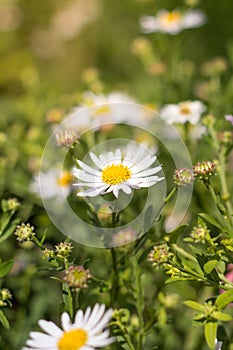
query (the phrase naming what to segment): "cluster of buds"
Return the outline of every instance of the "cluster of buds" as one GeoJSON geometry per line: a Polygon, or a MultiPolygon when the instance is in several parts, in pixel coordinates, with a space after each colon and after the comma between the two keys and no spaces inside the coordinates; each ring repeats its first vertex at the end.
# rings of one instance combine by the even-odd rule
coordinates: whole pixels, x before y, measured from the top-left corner
{"type": "Polygon", "coordinates": [[[0,307],[7,306],[7,305],[11,305],[12,294],[11,293],[9,290],[9,289],[4,288],[0,290],[0,307]]]}
{"type": "Polygon", "coordinates": [[[65,271],[66,275],[64,278],[65,282],[67,283],[69,287],[76,289],[82,289],[87,287],[87,284],[88,282],[91,277],[90,271],[82,266],[78,266],[72,265],[68,268],[69,269],[65,271]]]}
{"type": "Polygon", "coordinates": [[[16,237],[17,235],[17,240],[21,243],[27,241],[31,241],[35,235],[34,229],[35,228],[28,223],[27,224],[23,223],[22,224],[17,226],[15,233],[16,237]]]}
{"type": "Polygon", "coordinates": [[[69,148],[76,142],[77,142],[79,135],[77,131],[73,129],[65,129],[65,130],[58,132],[55,134],[57,145],[62,147],[69,148]]]}
{"type": "Polygon", "coordinates": [[[15,198],[11,198],[7,200],[2,200],[2,208],[4,212],[10,211],[14,212],[18,210],[20,207],[20,202],[15,198]]]}
{"type": "Polygon", "coordinates": [[[67,242],[62,242],[58,243],[55,247],[55,252],[57,256],[57,257],[62,258],[68,258],[70,255],[73,248],[71,243],[67,242]]]}
{"type": "Polygon", "coordinates": [[[203,244],[209,241],[210,241],[211,237],[210,236],[210,231],[207,227],[204,221],[199,221],[198,226],[193,228],[192,232],[190,233],[190,237],[192,238],[195,243],[203,243],[203,244]]]}
{"type": "Polygon", "coordinates": [[[222,239],[220,243],[221,243],[221,245],[225,247],[225,249],[231,252],[233,252],[233,238],[225,238],[227,239],[222,239]]]}
{"type": "Polygon", "coordinates": [[[201,180],[202,180],[206,181],[210,179],[210,177],[214,175],[216,170],[216,163],[209,161],[206,161],[202,162],[198,162],[198,164],[194,166],[193,165],[193,170],[194,176],[201,180]]]}
{"type": "Polygon", "coordinates": [[[114,234],[112,240],[112,245],[115,246],[121,246],[131,242],[137,239],[138,235],[136,231],[131,228],[126,229],[122,230],[121,230],[114,234]]]}
{"type": "Polygon", "coordinates": [[[186,168],[183,168],[175,170],[173,177],[174,181],[177,186],[183,186],[188,185],[192,183],[193,183],[194,179],[194,175],[192,170],[186,168]]]}
{"type": "Polygon", "coordinates": [[[169,248],[167,244],[166,243],[162,243],[164,244],[155,245],[152,250],[149,254],[148,256],[148,260],[152,262],[152,266],[159,266],[163,264],[168,262],[169,259],[172,255],[173,254],[169,252],[169,248]]]}
{"type": "Polygon", "coordinates": [[[42,253],[43,253],[43,259],[49,260],[49,261],[53,259],[54,259],[55,255],[54,250],[46,248],[45,248],[42,253]]]}
{"type": "Polygon", "coordinates": [[[55,246],[54,250],[52,249],[45,248],[43,251],[43,257],[44,259],[48,259],[49,261],[57,258],[62,259],[67,259],[70,255],[72,251],[73,248],[71,243],[67,242],[60,242],[55,246]]]}

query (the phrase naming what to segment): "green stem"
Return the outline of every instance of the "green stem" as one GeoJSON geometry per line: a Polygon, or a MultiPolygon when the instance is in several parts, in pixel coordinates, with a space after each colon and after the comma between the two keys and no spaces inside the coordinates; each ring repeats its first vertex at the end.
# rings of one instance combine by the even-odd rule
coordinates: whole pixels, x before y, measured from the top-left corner
{"type": "Polygon", "coordinates": [[[143,339],[144,335],[144,329],[143,312],[144,298],[143,291],[141,283],[141,276],[138,264],[135,256],[132,259],[133,270],[135,278],[135,285],[136,305],[138,315],[139,323],[138,341],[136,349],[141,350],[142,348],[143,339]]]}
{"type": "MultiPolygon", "coordinates": [[[[113,268],[112,272],[111,285],[111,305],[114,306],[115,306],[117,299],[119,287],[119,281],[117,261],[117,255],[116,250],[115,248],[111,248],[112,266],[113,268]]],[[[116,226],[117,220],[117,215],[116,213],[112,213],[112,226],[113,228],[116,226]]]]}
{"type": "Polygon", "coordinates": [[[172,190],[164,200],[164,203],[166,203],[170,200],[171,200],[173,196],[174,196],[177,191],[178,187],[177,186],[172,189],[172,190]]]}
{"type": "Polygon", "coordinates": [[[127,332],[127,331],[124,327],[120,322],[115,322],[110,324],[114,324],[121,330],[121,334],[124,339],[129,347],[130,350],[136,350],[132,342],[131,341],[130,337],[127,332]]]}
{"type": "MultiPolygon", "coordinates": [[[[63,299],[69,313],[71,320],[73,320],[74,311],[73,298],[71,290],[67,284],[65,283],[63,283],[63,290],[66,292],[63,295],[63,299]]],[[[65,258],[64,260],[65,270],[68,270],[68,262],[65,258]]]]}
{"type": "Polygon", "coordinates": [[[232,228],[233,224],[233,209],[230,200],[230,195],[227,183],[226,174],[226,161],[225,150],[221,145],[218,138],[213,126],[209,124],[209,132],[213,140],[214,147],[216,151],[218,159],[218,163],[217,170],[218,171],[221,188],[221,199],[223,202],[226,208],[228,216],[228,221],[232,228]]]}
{"type": "Polygon", "coordinates": [[[111,305],[113,306],[116,304],[119,287],[118,269],[117,266],[117,257],[116,250],[113,248],[111,248],[112,264],[113,269],[112,273],[111,284],[111,305]]]}

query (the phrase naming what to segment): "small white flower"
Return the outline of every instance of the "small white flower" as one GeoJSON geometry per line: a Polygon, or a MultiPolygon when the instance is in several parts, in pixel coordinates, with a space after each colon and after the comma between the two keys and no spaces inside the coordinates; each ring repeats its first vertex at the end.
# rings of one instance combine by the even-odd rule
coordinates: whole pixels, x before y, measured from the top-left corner
{"type": "Polygon", "coordinates": [[[65,121],[66,127],[76,128],[79,130],[86,130],[92,127],[98,127],[99,123],[104,124],[127,121],[131,114],[127,112],[127,104],[135,103],[135,100],[127,95],[120,92],[113,92],[107,95],[101,94],[97,95],[91,92],[87,92],[83,94],[83,100],[81,104],[73,109],[65,121]]]}
{"type": "Polygon", "coordinates": [[[206,109],[205,105],[202,102],[198,101],[187,101],[177,104],[170,104],[166,105],[161,109],[160,114],[163,119],[169,124],[178,123],[183,124],[187,122],[191,124],[195,125],[199,122],[201,115],[206,109]]]}
{"type": "Polygon", "coordinates": [[[96,168],[91,167],[79,160],[77,162],[80,168],[81,169],[74,168],[74,176],[78,178],[79,182],[75,184],[76,186],[88,189],[78,192],[78,196],[86,196],[93,197],[111,192],[116,196],[117,198],[120,190],[127,194],[132,192],[131,188],[135,189],[146,188],[154,185],[165,178],[153,175],[157,173],[162,169],[161,165],[151,168],[151,165],[155,163],[157,157],[148,153],[148,151],[144,146],[137,147],[129,145],[125,155],[123,157],[121,150],[117,149],[114,154],[112,151],[105,154],[101,154],[98,158],[94,153],[90,153],[90,157],[96,168]]]}
{"type": "Polygon", "coordinates": [[[159,32],[166,33],[173,35],[177,34],[183,30],[191,28],[199,27],[206,22],[206,17],[204,13],[200,10],[189,10],[184,13],[178,10],[169,11],[165,10],[160,10],[156,16],[145,16],[140,19],[140,24],[144,32],[147,33],[159,32]]]}
{"type": "Polygon", "coordinates": [[[105,311],[105,305],[95,304],[93,311],[89,306],[84,313],[81,309],[76,312],[74,323],[72,323],[67,313],[62,314],[61,318],[62,330],[57,325],[50,321],[40,320],[38,323],[42,330],[48,334],[37,332],[30,332],[30,338],[26,343],[27,346],[21,350],[37,350],[41,349],[48,350],[92,350],[104,347],[115,341],[113,337],[109,338],[109,330],[105,329],[112,315],[113,310],[111,309],[105,311]]]}
{"type": "Polygon", "coordinates": [[[43,173],[42,172],[34,177],[34,180],[31,185],[30,188],[31,191],[39,195],[42,195],[43,198],[51,198],[56,197],[61,200],[62,199],[70,194],[71,190],[71,185],[73,178],[72,174],[68,171],[63,171],[62,173],[56,169],[53,169],[43,173]]]}

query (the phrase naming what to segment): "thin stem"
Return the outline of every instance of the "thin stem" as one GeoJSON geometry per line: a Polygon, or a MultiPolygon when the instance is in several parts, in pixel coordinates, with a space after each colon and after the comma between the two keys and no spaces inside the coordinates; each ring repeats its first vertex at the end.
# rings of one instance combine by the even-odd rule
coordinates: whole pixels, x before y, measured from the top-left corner
{"type": "MultiPolygon", "coordinates": [[[[119,287],[119,283],[117,257],[116,249],[115,248],[111,248],[112,266],[113,267],[111,281],[111,305],[113,306],[116,304],[119,287]]],[[[116,213],[112,213],[112,227],[114,228],[116,225],[117,218],[117,214],[116,213]]]]}
{"type": "Polygon", "coordinates": [[[113,306],[116,304],[118,292],[119,286],[118,272],[117,263],[117,256],[115,248],[111,248],[112,264],[113,269],[112,273],[111,284],[111,305],[113,306]]]}
{"type": "Polygon", "coordinates": [[[175,186],[164,200],[164,203],[166,203],[170,200],[171,200],[173,196],[174,196],[177,191],[178,188],[176,187],[175,186]]]}
{"type": "Polygon", "coordinates": [[[233,224],[233,219],[232,214],[233,216],[233,211],[232,206],[230,200],[230,195],[227,183],[226,174],[226,161],[225,150],[221,145],[219,141],[216,133],[212,125],[209,125],[209,132],[213,140],[213,142],[218,158],[218,164],[217,169],[219,176],[222,194],[221,195],[221,199],[224,203],[228,214],[228,220],[232,228],[233,224]]]}
{"type": "MultiPolygon", "coordinates": [[[[74,311],[73,298],[71,290],[67,284],[65,283],[63,283],[63,290],[67,293],[63,293],[63,296],[64,302],[67,308],[67,310],[69,313],[71,320],[73,320],[74,311]]],[[[65,258],[64,260],[65,270],[68,270],[68,262],[65,258]]]]}
{"type": "Polygon", "coordinates": [[[138,337],[137,350],[141,350],[144,334],[143,335],[144,329],[143,312],[144,298],[143,291],[141,283],[141,276],[138,264],[135,256],[132,259],[133,270],[135,278],[135,286],[136,304],[139,322],[139,328],[138,337]]]}

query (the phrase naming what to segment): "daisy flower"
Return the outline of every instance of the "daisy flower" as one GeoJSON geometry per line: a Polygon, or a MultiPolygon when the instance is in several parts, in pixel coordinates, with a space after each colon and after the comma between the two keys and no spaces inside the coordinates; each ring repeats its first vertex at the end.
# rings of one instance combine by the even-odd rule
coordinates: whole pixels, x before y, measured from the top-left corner
{"type": "Polygon", "coordinates": [[[155,155],[148,154],[148,150],[144,147],[133,147],[129,145],[124,156],[119,148],[114,152],[111,151],[105,154],[101,154],[98,158],[94,153],[90,153],[90,157],[95,167],[91,167],[80,160],[76,160],[80,168],[79,169],[75,167],[73,171],[74,176],[79,180],[75,185],[79,188],[86,188],[86,190],[82,190],[78,192],[78,196],[84,197],[86,196],[93,197],[111,192],[115,195],[117,199],[120,190],[127,194],[132,192],[131,188],[135,189],[146,188],[154,185],[165,178],[154,175],[162,169],[161,165],[152,168],[151,165],[154,164],[157,158],[155,155]]]}
{"type": "Polygon", "coordinates": [[[31,191],[39,195],[42,195],[43,198],[51,198],[56,197],[61,200],[68,196],[71,191],[71,184],[73,179],[73,175],[68,171],[63,171],[62,173],[56,169],[52,169],[47,172],[42,172],[34,177],[34,181],[32,183],[30,187],[31,191]]]}
{"type": "Polygon", "coordinates": [[[191,124],[195,125],[199,122],[201,115],[206,109],[205,105],[202,102],[198,101],[187,101],[177,104],[170,104],[166,105],[160,110],[160,114],[163,119],[169,124],[178,123],[183,124],[187,122],[191,124]]]}
{"type": "Polygon", "coordinates": [[[50,321],[40,320],[38,323],[41,329],[48,334],[37,332],[30,332],[30,338],[32,339],[27,340],[26,345],[22,350],[37,350],[41,349],[46,350],[93,350],[98,348],[104,347],[115,341],[113,337],[109,338],[109,329],[104,330],[112,315],[113,310],[111,309],[105,311],[105,305],[95,304],[93,311],[89,306],[84,313],[81,309],[76,312],[74,323],[72,323],[67,313],[62,314],[61,318],[62,330],[57,325],[50,321]]]}
{"type": "Polygon", "coordinates": [[[183,30],[191,28],[199,27],[206,22],[206,17],[204,13],[200,10],[189,10],[184,13],[178,10],[169,11],[165,10],[160,10],[156,16],[145,16],[141,18],[140,23],[142,30],[146,33],[160,32],[169,34],[174,35],[179,33],[183,30]]]}
{"type": "Polygon", "coordinates": [[[113,92],[107,95],[103,94],[97,95],[91,92],[87,92],[83,94],[83,100],[81,104],[73,109],[65,121],[65,125],[69,128],[77,128],[80,130],[86,130],[93,126],[98,128],[99,123],[103,123],[122,122],[127,121],[129,117],[126,117],[127,111],[127,104],[135,103],[135,100],[127,95],[120,92],[113,92]]]}

